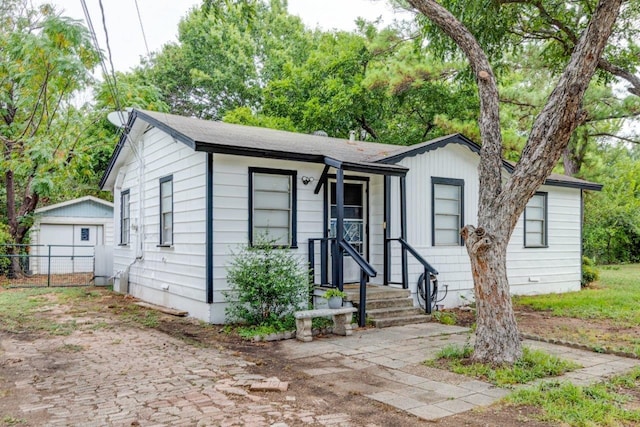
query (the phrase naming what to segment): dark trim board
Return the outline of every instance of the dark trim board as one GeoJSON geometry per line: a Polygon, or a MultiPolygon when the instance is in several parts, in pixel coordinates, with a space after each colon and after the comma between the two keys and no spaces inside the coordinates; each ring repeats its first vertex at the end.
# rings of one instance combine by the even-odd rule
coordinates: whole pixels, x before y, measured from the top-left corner
{"type": "MultiPolygon", "coordinates": [[[[464,216],[465,212],[465,204],[464,189],[465,183],[464,179],[436,177],[431,177],[431,243],[433,247],[438,246],[448,246],[446,245],[436,245],[435,238],[435,185],[445,185],[456,186],[460,188],[460,220],[459,227],[461,230],[464,226],[465,220],[464,216]]],[[[463,246],[464,242],[461,235],[457,246],[463,246]]]]}
{"type": "Polygon", "coordinates": [[[206,157],[206,240],[206,259],[205,263],[206,277],[206,302],[211,305],[214,301],[214,295],[213,276],[214,262],[213,258],[214,254],[213,245],[213,185],[213,154],[207,152],[206,157]]]}
{"type": "MultiPolygon", "coordinates": [[[[418,155],[441,148],[451,143],[463,145],[468,148],[473,152],[480,156],[481,146],[461,134],[456,134],[438,138],[424,143],[418,144],[401,153],[387,157],[378,162],[387,164],[396,163],[408,157],[412,157],[418,155]]],[[[547,178],[543,184],[544,185],[556,186],[581,189],[597,191],[601,191],[604,185],[585,181],[579,181],[563,180],[552,178],[547,178]]],[[[503,166],[509,173],[513,173],[515,166],[512,162],[502,159],[503,166]]]]}
{"type": "MultiPolygon", "coordinates": [[[[548,230],[548,192],[536,192],[533,196],[539,196],[543,197],[543,201],[544,217],[543,219],[544,223],[543,231],[543,236],[544,244],[540,245],[527,245],[527,209],[526,206],[523,215],[523,243],[524,247],[529,249],[544,248],[548,248],[549,246],[548,237],[549,239],[548,230]]],[[[581,199],[582,197],[582,191],[581,193],[581,199]]]]}
{"type": "Polygon", "coordinates": [[[159,242],[158,247],[169,247],[174,245],[174,225],[175,221],[174,196],[174,184],[173,175],[169,175],[160,178],[159,181],[158,193],[159,203],[159,242]],[[162,184],[167,182],[171,182],[171,239],[170,243],[164,243],[163,222],[162,199],[162,184]]]}

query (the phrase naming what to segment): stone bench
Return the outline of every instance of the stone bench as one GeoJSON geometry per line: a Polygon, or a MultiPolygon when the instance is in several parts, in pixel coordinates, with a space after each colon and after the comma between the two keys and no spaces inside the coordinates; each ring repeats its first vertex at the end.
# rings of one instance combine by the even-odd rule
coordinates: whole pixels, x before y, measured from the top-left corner
{"type": "Polygon", "coordinates": [[[299,311],[295,312],[294,316],[296,320],[296,338],[304,342],[308,342],[312,341],[312,319],[318,317],[323,317],[332,316],[333,322],[333,333],[339,335],[348,336],[352,334],[352,326],[351,322],[353,313],[357,311],[355,307],[345,307],[336,309],[319,309],[299,311]]]}

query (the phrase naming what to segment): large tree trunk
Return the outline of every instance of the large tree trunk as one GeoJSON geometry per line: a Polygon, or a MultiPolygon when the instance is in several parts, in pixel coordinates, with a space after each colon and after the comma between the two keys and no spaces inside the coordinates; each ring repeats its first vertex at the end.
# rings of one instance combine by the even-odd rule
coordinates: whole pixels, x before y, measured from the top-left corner
{"type": "MultiPolygon", "coordinates": [[[[21,218],[34,212],[37,206],[39,198],[37,194],[30,191],[30,185],[31,179],[28,180],[24,193],[23,199],[19,210],[17,209],[16,202],[18,195],[16,194],[14,173],[10,170],[5,173],[6,199],[6,203],[7,219],[11,236],[14,244],[19,245],[24,244],[28,232],[30,227],[21,222],[21,218]]],[[[18,278],[23,276],[22,270],[19,263],[19,257],[13,256],[11,260],[9,275],[12,278],[18,278]]],[[[18,246],[11,246],[8,251],[9,255],[18,255],[20,251],[18,246]]]]}
{"type": "Polygon", "coordinates": [[[513,231],[530,198],[549,175],[559,159],[577,125],[584,119],[581,109],[582,100],[604,50],[621,7],[623,0],[600,0],[587,27],[576,45],[571,58],[543,109],[535,121],[520,160],[508,180],[502,184],[502,141],[500,127],[498,90],[497,83],[487,56],[475,38],[461,22],[435,0],[407,0],[412,5],[455,41],[468,59],[477,81],[480,100],[480,117],[479,124],[482,140],[479,176],[478,229],[468,224],[462,232],[470,259],[478,312],[474,358],[493,363],[514,363],[521,354],[521,343],[511,303],[506,270],[506,247],[513,231]]]}
{"type": "Polygon", "coordinates": [[[513,310],[506,268],[506,243],[509,239],[491,237],[482,228],[478,228],[468,225],[462,231],[470,258],[476,298],[477,319],[476,340],[474,350],[474,359],[494,364],[511,363],[515,362],[522,354],[521,344],[515,316],[513,310]]]}

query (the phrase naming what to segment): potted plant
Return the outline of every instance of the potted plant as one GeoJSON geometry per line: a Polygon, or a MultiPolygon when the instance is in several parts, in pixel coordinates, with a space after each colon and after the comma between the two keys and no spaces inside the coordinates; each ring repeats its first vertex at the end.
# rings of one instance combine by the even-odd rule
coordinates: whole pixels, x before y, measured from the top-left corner
{"type": "Polygon", "coordinates": [[[326,291],[322,296],[327,299],[329,308],[334,309],[342,307],[343,299],[347,297],[346,293],[336,288],[333,288],[326,291]]]}

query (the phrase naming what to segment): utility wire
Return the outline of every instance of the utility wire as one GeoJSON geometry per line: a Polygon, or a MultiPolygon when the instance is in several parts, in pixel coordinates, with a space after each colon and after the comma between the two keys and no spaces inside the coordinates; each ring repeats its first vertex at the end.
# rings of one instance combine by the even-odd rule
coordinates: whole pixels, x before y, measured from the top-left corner
{"type": "Polygon", "coordinates": [[[150,53],[147,41],[146,35],[144,29],[139,6],[137,0],[134,0],[134,1],[136,8],[140,26],[147,55],[147,57],[150,57],[150,53]]]}
{"type": "MultiPolygon", "coordinates": [[[[117,84],[108,38],[108,34],[102,1],[99,0],[102,16],[102,20],[107,43],[107,48],[109,59],[111,66],[112,73],[110,74],[105,61],[104,55],[100,54],[100,63],[107,88],[113,97],[116,109],[119,113],[123,123],[126,124],[123,110],[120,103],[116,84],[117,84]]],[[[91,18],[86,2],[86,0],[80,0],[82,5],[90,35],[97,52],[101,52],[99,42],[91,18]]],[[[130,139],[125,131],[125,125],[119,129],[119,132],[125,135],[126,139],[130,142],[130,146],[135,156],[141,161],[140,155],[137,149],[130,139]]]]}
{"type": "Polygon", "coordinates": [[[117,82],[116,77],[115,70],[112,57],[112,52],[110,46],[109,37],[106,23],[106,19],[103,6],[102,0],[98,0],[100,8],[103,27],[104,32],[105,36],[107,50],[109,62],[111,67],[111,75],[113,80],[114,98],[117,110],[121,111],[118,98],[117,82]]]}
{"type": "MultiPolygon", "coordinates": [[[[100,46],[92,20],[85,0],[80,0],[83,10],[89,32],[95,48],[100,54],[100,64],[107,88],[114,98],[117,110],[120,110],[118,96],[115,79],[112,82],[110,74],[106,65],[104,56],[101,52],[100,46]]],[[[106,26],[105,31],[106,33],[106,26]]]]}

